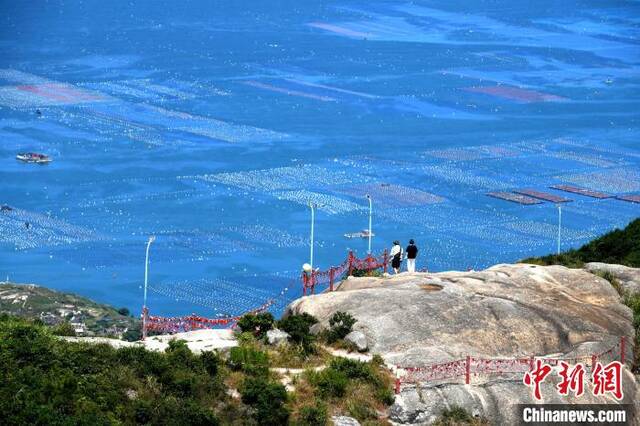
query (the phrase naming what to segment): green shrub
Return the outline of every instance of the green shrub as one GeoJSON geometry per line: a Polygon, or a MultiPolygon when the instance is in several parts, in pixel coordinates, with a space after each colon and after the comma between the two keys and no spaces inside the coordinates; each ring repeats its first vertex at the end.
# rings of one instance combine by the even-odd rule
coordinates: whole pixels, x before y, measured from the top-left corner
{"type": "Polygon", "coordinates": [[[142,338],[142,324],[139,322],[127,329],[127,331],[123,333],[122,338],[122,340],[133,342],[136,341],[140,341],[142,338]]]}
{"type": "Polygon", "coordinates": [[[378,380],[372,368],[368,363],[341,357],[333,358],[330,363],[329,368],[342,373],[350,379],[360,379],[366,382],[372,383],[376,383],[378,380]]]}
{"type": "Polygon", "coordinates": [[[129,308],[123,307],[119,309],[118,308],[118,313],[121,315],[125,316],[129,316],[130,314],[129,308]]]}
{"type": "Polygon", "coordinates": [[[53,337],[50,329],[16,318],[1,316],[0,321],[0,401],[1,423],[10,425],[33,424],[171,424],[214,425],[218,423],[215,410],[234,413],[235,418],[239,417],[238,409],[228,401],[217,366],[218,362],[214,354],[199,356],[191,353],[182,341],[172,342],[166,352],[151,352],[139,347],[115,349],[108,345],[69,342],[53,337]]]}
{"type": "Polygon", "coordinates": [[[316,401],[314,405],[310,405],[302,407],[299,412],[297,424],[301,426],[326,426],[328,422],[328,416],[327,407],[324,403],[320,401],[316,401]]]}
{"type": "Polygon", "coordinates": [[[76,336],[75,328],[68,322],[64,321],[52,327],[52,332],[54,335],[61,336],[76,336]]]}
{"type": "Polygon", "coordinates": [[[617,229],[603,235],[576,249],[569,250],[558,255],[550,255],[534,258],[529,258],[522,262],[546,265],[557,264],[563,265],[569,267],[575,267],[579,268],[588,262],[600,262],[621,264],[632,267],[640,267],[640,218],[638,218],[628,224],[623,230],[617,229]]]}
{"type": "Polygon", "coordinates": [[[388,406],[393,404],[395,401],[395,396],[392,390],[388,388],[383,386],[379,386],[375,391],[375,398],[379,401],[388,406]]]}
{"type": "Polygon", "coordinates": [[[348,313],[338,311],[332,315],[329,321],[330,328],[327,333],[327,342],[332,343],[345,338],[352,330],[353,325],[357,322],[354,317],[348,313]]]}
{"type": "Polygon", "coordinates": [[[218,373],[220,368],[221,363],[221,359],[215,352],[211,351],[202,352],[200,356],[203,366],[205,370],[211,377],[215,377],[218,373]]]}
{"type": "Polygon", "coordinates": [[[378,366],[382,366],[385,364],[384,360],[380,354],[374,354],[371,361],[372,364],[378,366]]]}
{"type": "Polygon", "coordinates": [[[254,345],[258,342],[256,338],[253,334],[254,333],[246,332],[239,332],[241,333],[236,333],[236,337],[239,345],[247,346],[248,345],[254,345]]]}
{"type": "Polygon", "coordinates": [[[439,417],[433,424],[436,426],[449,426],[472,425],[483,425],[489,423],[484,419],[474,417],[463,408],[458,406],[452,406],[452,407],[443,411],[439,417]]]}
{"type": "Polygon", "coordinates": [[[348,402],[346,407],[349,415],[354,418],[361,422],[372,419],[376,419],[377,415],[375,409],[369,405],[363,402],[356,399],[348,402]]]}
{"type": "Polygon", "coordinates": [[[231,348],[228,362],[230,369],[237,371],[242,371],[248,374],[256,376],[264,376],[268,375],[269,369],[269,361],[267,353],[248,346],[239,346],[231,348]]]}
{"type": "Polygon", "coordinates": [[[242,402],[251,406],[254,410],[253,416],[255,421],[260,425],[269,425],[278,426],[287,424],[289,416],[289,412],[285,405],[287,398],[286,389],[280,383],[270,382],[266,377],[246,377],[240,389],[242,402]]]}
{"type": "Polygon", "coordinates": [[[273,315],[268,312],[263,313],[253,314],[246,314],[239,320],[237,324],[241,331],[251,333],[258,338],[263,338],[270,329],[272,329],[275,321],[273,315]]]}
{"type": "Polygon", "coordinates": [[[383,273],[380,269],[374,269],[370,270],[364,269],[355,269],[355,268],[351,271],[351,275],[355,277],[380,277],[384,274],[383,273]]]}
{"type": "Polygon", "coordinates": [[[341,397],[345,395],[349,380],[345,374],[332,368],[327,368],[311,375],[311,383],[317,387],[322,397],[341,397]]]}
{"type": "Polygon", "coordinates": [[[306,353],[309,353],[313,351],[313,343],[316,337],[310,334],[310,327],[314,324],[318,322],[316,318],[306,313],[288,316],[278,322],[278,328],[288,333],[292,342],[299,344],[303,347],[306,353]]]}

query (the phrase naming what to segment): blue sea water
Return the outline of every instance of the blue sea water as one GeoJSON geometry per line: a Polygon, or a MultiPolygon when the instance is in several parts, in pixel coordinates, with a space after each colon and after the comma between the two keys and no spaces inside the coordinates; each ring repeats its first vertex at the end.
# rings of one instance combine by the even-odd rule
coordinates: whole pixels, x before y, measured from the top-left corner
{"type": "Polygon", "coordinates": [[[0,203],[14,209],[0,214],[0,278],[37,283],[140,311],[147,236],[158,236],[151,248],[149,304],[152,314],[239,314],[277,295],[281,304],[302,294],[297,274],[309,254],[309,201],[317,202],[315,265],[323,268],[340,263],[351,249],[364,256],[368,242],[342,236],[368,227],[368,193],[373,197],[374,251],[380,252],[395,239],[415,238],[421,250],[417,267],[432,270],[479,268],[556,250],[558,211],[553,203],[523,205],[490,197],[485,194],[531,188],[573,199],[562,208],[561,248],[575,247],[640,215],[640,205],[612,198],[597,199],[550,189],[551,185],[568,184],[616,195],[640,194],[640,159],[638,111],[640,104],[640,3],[617,1],[396,1],[304,2],[138,1],[134,2],[52,1],[0,3],[0,203]],[[14,155],[26,151],[46,152],[55,159],[47,166],[18,163],[14,155]]]}

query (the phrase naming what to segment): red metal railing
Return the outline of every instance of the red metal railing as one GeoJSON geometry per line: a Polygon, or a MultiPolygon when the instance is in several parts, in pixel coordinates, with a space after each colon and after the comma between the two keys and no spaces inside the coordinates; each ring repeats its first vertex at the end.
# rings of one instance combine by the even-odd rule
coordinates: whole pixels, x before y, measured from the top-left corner
{"type": "Polygon", "coordinates": [[[146,338],[148,331],[153,331],[163,333],[174,333],[202,329],[211,329],[216,327],[233,325],[244,315],[250,313],[257,313],[264,312],[275,303],[275,299],[271,299],[259,307],[241,315],[230,317],[209,318],[203,317],[193,314],[188,316],[174,317],[150,316],[148,309],[144,308],[142,313],[143,319],[143,339],[146,338]]]}
{"type": "Polygon", "coordinates": [[[562,361],[572,364],[580,362],[588,368],[592,368],[599,361],[607,361],[619,360],[623,365],[625,361],[626,339],[623,335],[618,342],[606,350],[597,354],[571,358],[542,358],[538,357],[493,359],[485,359],[468,356],[462,359],[419,367],[408,367],[396,366],[396,376],[395,391],[399,394],[404,383],[411,383],[415,385],[427,383],[438,382],[449,379],[465,377],[465,384],[470,384],[472,376],[496,374],[524,373],[533,369],[535,360],[539,359],[552,366],[557,366],[562,361]]]}
{"type": "Polygon", "coordinates": [[[340,265],[331,267],[325,271],[313,270],[308,273],[303,271],[301,278],[303,290],[303,295],[307,295],[307,290],[314,295],[316,287],[326,285],[329,291],[333,291],[336,282],[339,281],[346,272],[347,276],[351,276],[355,270],[362,270],[371,271],[382,268],[385,273],[387,270],[389,261],[387,249],[381,255],[377,257],[370,254],[366,257],[361,259],[356,257],[351,251],[348,256],[340,265]]]}

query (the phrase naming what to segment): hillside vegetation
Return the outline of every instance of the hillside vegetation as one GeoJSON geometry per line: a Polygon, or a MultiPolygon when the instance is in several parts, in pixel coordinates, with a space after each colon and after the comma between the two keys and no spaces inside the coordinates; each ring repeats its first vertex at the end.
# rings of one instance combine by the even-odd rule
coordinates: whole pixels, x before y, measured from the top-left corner
{"type": "Polygon", "coordinates": [[[552,265],[557,264],[569,267],[582,267],[584,263],[593,262],[599,262],[620,264],[632,267],[640,267],[640,217],[631,222],[623,230],[617,229],[605,234],[595,239],[579,248],[566,251],[557,255],[550,255],[525,259],[521,262],[545,265],[552,265]]]}
{"type": "MultiPolygon", "coordinates": [[[[53,334],[54,330],[37,322],[0,313],[0,407],[3,425],[63,425],[76,424],[99,425],[134,424],[159,425],[326,425],[333,414],[345,414],[356,418],[366,425],[386,425],[385,410],[393,401],[393,379],[378,356],[367,362],[332,356],[322,349],[308,328],[317,321],[309,315],[292,316],[276,322],[270,314],[248,315],[241,323],[242,327],[238,334],[240,345],[224,353],[204,352],[199,355],[192,353],[184,341],[172,340],[166,352],[153,352],[141,347],[114,348],[106,344],[70,342],[53,334]],[[290,334],[289,342],[269,346],[265,332],[277,325],[290,334]],[[289,390],[281,382],[293,366],[308,368],[289,377],[289,390]]],[[[331,330],[340,335],[340,329],[331,330]]]]}
{"type": "Polygon", "coordinates": [[[116,349],[104,344],[74,343],[65,341],[51,334],[51,330],[39,324],[2,314],[0,320],[0,409],[3,419],[0,423],[8,425],[38,424],[43,425],[78,424],[97,425],[120,424],[175,424],[194,425],[229,424],[230,420],[242,417],[226,395],[220,371],[221,361],[217,355],[210,352],[197,356],[191,353],[183,342],[172,342],[166,353],[152,352],[136,347],[116,349]]]}
{"type": "Polygon", "coordinates": [[[89,299],[74,294],[55,291],[41,286],[9,283],[1,283],[0,288],[0,313],[5,313],[27,319],[39,320],[45,325],[52,326],[61,332],[57,334],[112,337],[123,338],[127,340],[138,340],[141,336],[139,319],[133,317],[127,308],[117,309],[111,306],[97,303],[89,299]]]}

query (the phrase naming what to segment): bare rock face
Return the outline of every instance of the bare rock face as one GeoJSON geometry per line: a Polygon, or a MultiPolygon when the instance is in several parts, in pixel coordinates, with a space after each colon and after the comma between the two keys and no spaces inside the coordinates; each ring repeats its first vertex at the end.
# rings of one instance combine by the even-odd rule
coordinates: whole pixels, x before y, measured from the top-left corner
{"type": "Polygon", "coordinates": [[[593,273],[609,273],[618,280],[626,293],[633,294],[640,294],[640,268],[633,268],[622,265],[596,262],[593,262],[585,264],[584,269],[593,273]]]}
{"type": "Polygon", "coordinates": [[[332,422],[334,426],[360,426],[360,423],[355,419],[350,417],[344,416],[333,416],[332,418],[332,422]]]}
{"type": "MultiPolygon", "coordinates": [[[[622,304],[616,290],[605,280],[583,270],[570,269],[560,266],[512,265],[500,264],[483,271],[403,274],[389,278],[353,278],[342,282],[337,291],[304,297],[291,303],[285,313],[310,313],[325,325],[335,311],[346,311],[357,319],[354,329],[366,335],[370,353],[382,355],[389,365],[406,367],[426,365],[461,359],[467,356],[486,358],[503,358],[537,356],[586,356],[606,350],[625,335],[627,340],[626,359],[631,360],[634,333],[631,310],[622,304]]],[[[530,389],[522,384],[522,375],[515,377],[490,377],[472,381],[471,386],[460,383],[444,383],[402,390],[391,410],[391,421],[403,424],[429,424],[448,406],[458,405],[497,424],[513,424],[516,411],[504,408],[516,403],[533,403],[530,389]]],[[[625,402],[637,404],[639,393],[634,377],[627,370],[624,381],[625,402]]],[[[566,398],[557,397],[552,379],[544,383],[543,394],[546,402],[570,402],[566,398]]],[[[576,402],[610,402],[607,398],[584,395],[576,402]]]]}
{"type": "Polygon", "coordinates": [[[267,330],[267,340],[270,345],[279,345],[286,344],[289,338],[289,334],[281,330],[277,329],[267,330]]]}
{"type": "Polygon", "coordinates": [[[368,350],[368,345],[366,337],[362,332],[355,330],[345,336],[344,340],[352,344],[361,352],[368,350]]]}

